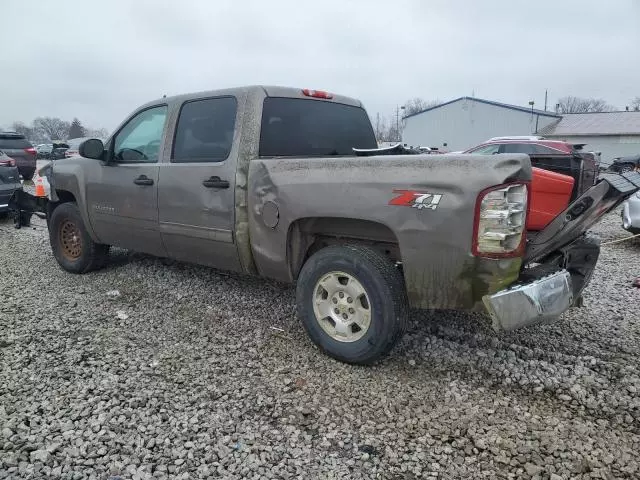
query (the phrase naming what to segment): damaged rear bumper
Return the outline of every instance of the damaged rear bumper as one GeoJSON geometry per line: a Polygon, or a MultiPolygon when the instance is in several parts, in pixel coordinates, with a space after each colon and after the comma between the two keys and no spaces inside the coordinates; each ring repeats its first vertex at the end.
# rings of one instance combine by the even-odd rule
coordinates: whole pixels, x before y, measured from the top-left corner
{"type": "Polygon", "coordinates": [[[600,252],[600,241],[593,236],[585,235],[546,258],[543,263],[533,265],[523,271],[515,284],[504,290],[483,297],[483,302],[492,319],[493,327],[496,331],[517,329],[539,323],[547,323],[556,319],[568,309],[581,303],[583,291],[592,277],[600,252]]]}
{"type": "Polygon", "coordinates": [[[557,318],[574,304],[574,295],[571,274],[565,269],[543,278],[526,284],[520,285],[483,297],[483,301],[492,319],[494,330],[512,330],[543,322],[547,322],[557,318]]]}
{"type": "Polygon", "coordinates": [[[571,204],[546,227],[534,235],[528,235],[526,252],[523,260],[528,267],[522,271],[517,282],[507,289],[483,296],[483,303],[491,316],[495,330],[511,330],[555,319],[571,307],[580,303],[582,292],[591,279],[600,251],[599,241],[585,233],[598,220],[640,189],[640,174],[635,172],[620,174],[603,174],[597,183],[571,204]]]}

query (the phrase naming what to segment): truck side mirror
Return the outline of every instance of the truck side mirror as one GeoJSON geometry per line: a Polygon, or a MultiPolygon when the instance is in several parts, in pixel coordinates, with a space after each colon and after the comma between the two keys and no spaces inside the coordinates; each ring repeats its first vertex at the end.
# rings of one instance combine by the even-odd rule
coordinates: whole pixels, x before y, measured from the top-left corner
{"type": "Polygon", "coordinates": [[[80,156],[87,158],[101,160],[104,154],[104,145],[102,141],[98,139],[89,139],[79,144],[79,152],[80,156]]]}

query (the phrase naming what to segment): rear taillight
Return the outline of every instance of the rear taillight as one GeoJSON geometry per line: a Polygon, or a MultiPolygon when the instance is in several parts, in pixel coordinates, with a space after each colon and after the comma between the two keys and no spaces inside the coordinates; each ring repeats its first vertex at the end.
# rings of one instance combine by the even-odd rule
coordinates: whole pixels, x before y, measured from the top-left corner
{"type": "Polygon", "coordinates": [[[0,166],[9,167],[15,167],[16,165],[16,163],[14,159],[10,159],[4,160],[6,159],[0,159],[0,166]]]}
{"type": "Polygon", "coordinates": [[[493,258],[514,257],[523,255],[526,238],[526,222],[527,216],[529,183],[513,183],[490,188],[481,192],[477,199],[475,217],[473,243],[472,247],[474,255],[493,258]]]}
{"type": "Polygon", "coordinates": [[[69,158],[73,156],[78,154],[78,151],[72,150],[66,150],[64,154],[66,158],[69,158]]]}
{"type": "Polygon", "coordinates": [[[26,148],[23,150],[27,153],[35,155],[37,154],[36,149],[32,147],[28,148],[26,148]]]}
{"type": "Polygon", "coordinates": [[[323,91],[307,89],[303,89],[302,92],[305,96],[316,98],[327,99],[331,99],[333,98],[333,94],[323,91]]]}

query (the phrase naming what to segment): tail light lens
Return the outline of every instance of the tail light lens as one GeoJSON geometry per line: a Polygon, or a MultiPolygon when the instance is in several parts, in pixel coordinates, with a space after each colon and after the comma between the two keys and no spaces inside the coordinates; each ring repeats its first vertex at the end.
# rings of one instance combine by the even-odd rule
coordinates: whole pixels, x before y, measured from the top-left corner
{"type": "Polygon", "coordinates": [[[23,150],[27,153],[35,155],[37,154],[36,149],[32,147],[28,148],[26,148],[23,150]]]}
{"type": "Polygon", "coordinates": [[[13,167],[17,166],[16,165],[16,163],[14,159],[0,159],[0,166],[13,167]]]}
{"type": "Polygon", "coordinates": [[[64,154],[66,158],[68,158],[78,154],[78,151],[76,150],[66,150],[64,154]]]}
{"type": "Polygon", "coordinates": [[[476,205],[473,245],[473,255],[494,258],[514,257],[522,255],[524,251],[526,236],[526,224],[528,205],[529,183],[513,183],[484,190],[478,197],[476,205]]]}

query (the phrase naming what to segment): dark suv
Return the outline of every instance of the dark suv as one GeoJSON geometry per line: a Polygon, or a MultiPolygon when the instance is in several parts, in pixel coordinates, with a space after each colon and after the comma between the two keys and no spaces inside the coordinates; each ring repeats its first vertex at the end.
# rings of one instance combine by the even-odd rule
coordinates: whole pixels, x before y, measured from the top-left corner
{"type": "Polygon", "coordinates": [[[33,146],[25,137],[25,136],[15,132],[0,132],[0,151],[2,151],[15,160],[20,175],[26,180],[31,180],[34,174],[36,167],[37,152],[33,146]]]}

